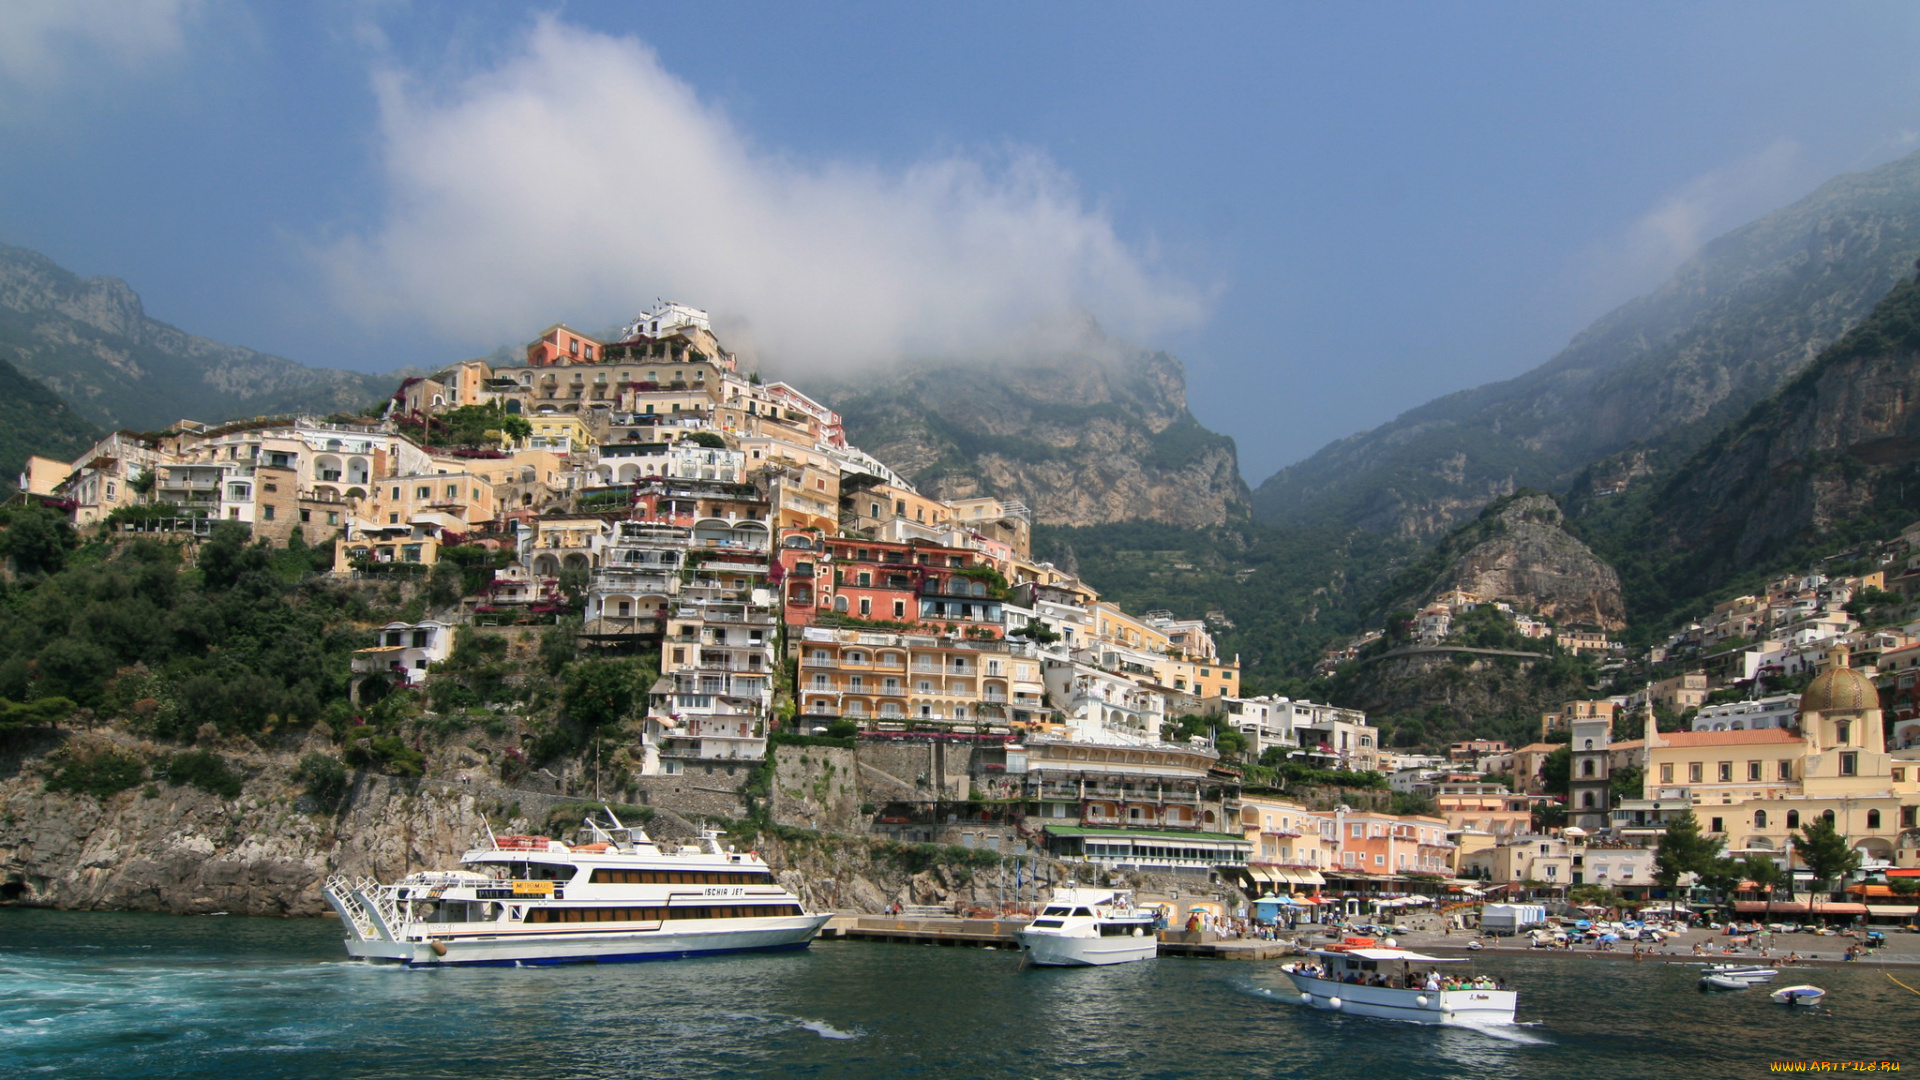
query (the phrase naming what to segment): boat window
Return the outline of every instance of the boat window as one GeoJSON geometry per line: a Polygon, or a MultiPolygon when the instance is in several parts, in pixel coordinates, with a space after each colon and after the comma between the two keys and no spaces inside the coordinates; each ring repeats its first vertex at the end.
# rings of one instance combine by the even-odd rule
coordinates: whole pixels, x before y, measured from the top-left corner
{"type": "Polygon", "coordinates": [[[1072,914],[1072,910],[1068,907],[1060,906],[1050,906],[1043,910],[1042,915],[1047,916],[1068,916],[1072,914]]]}
{"type": "Polygon", "coordinates": [[[802,915],[803,911],[798,904],[739,904],[678,907],[592,907],[536,908],[529,913],[524,921],[537,923],[624,922],[644,922],[674,919],[768,918],[802,915]]]}
{"type": "Polygon", "coordinates": [[[1073,909],[1072,914],[1077,916],[1086,917],[1093,917],[1094,913],[1090,909],[1083,907],[1077,907],[1073,909]]]}
{"type": "Polygon", "coordinates": [[[778,884],[770,871],[676,871],[641,869],[596,868],[591,874],[590,881],[597,884],[671,884],[694,885],[759,885],[770,886],[778,884]]]}
{"type": "Polygon", "coordinates": [[[526,880],[537,880],[570,881],[576,872],[576,867],[563,864],[529,863],[526,866],[526,880]]]}
{"type": "Polygon", "coordinates": [[[1030,926],[1036,928],[1057,928],[1063,926],[1063,920],[1056,918],[1040,918],[1032,921],[1030,926]]]}

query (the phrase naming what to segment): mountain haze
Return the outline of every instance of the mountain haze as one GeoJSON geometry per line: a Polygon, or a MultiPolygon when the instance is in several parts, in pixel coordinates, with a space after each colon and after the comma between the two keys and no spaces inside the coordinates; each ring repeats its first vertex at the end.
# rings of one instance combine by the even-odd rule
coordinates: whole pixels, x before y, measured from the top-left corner
{"type": "Polygon", "coordinates": [[[804,387],[843,414],[849,440],[884,461],[929,494],[945,499],[990,495],[1027,502],[1038,525],[1082,526],[1127,521],[1150,521],[1193,528],[1246,518],[1248,490],[1240,477],[1234,440],[1203,428],[1186,408],[1184,367],[1172,355],[1114,343],[1089,325],[1071,344],[1039,346],[1013,359],[911,362],[855,382],[808,382],[804,387]]]}
{"type": "Polygon", "coordinates": [[[0,358],[61,396],[88,422],[102,428],[159,429],[185,418],[214,422],[240,417],[295,412],[324,413],[359,409],[391,392],[400,376],[306,367],[293,361],[200,338],[147,317],[138,295],[123,280],[101,277],[82,279],[36,252],[0,245],[0,358]]]}
{"type": "Polygon", "coordinates": [[[1442,532],[1489,501],[1525,486],[1561,490],[1594,459],[1641,447],[1681,457],[1805,367],[1826,346],[1859,322],[1920,255],[1920,153],[1865,172],[1837,177],[1805,198],[1713,241],[1652,293],[1628,303],[1595,322],[1549,363],[1514,379],[1452,394],[1408,412],[1382,427],[1338,441],[1265,481],[1252,496],[1256,515],[1277,524],[1330,521],[1419,539],[1442,532]]]}

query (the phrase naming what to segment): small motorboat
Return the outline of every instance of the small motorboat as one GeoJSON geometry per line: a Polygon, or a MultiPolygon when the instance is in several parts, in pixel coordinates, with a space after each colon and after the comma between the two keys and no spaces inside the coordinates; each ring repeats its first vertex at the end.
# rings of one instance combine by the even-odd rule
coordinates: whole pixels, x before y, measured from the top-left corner
{"type": "Polygon", "coordinates": [[[1698,981],[1699,989],[1704,992],[1733,991],[1743,991],[1751,988],[1752,983],[1740,979],[1718,974],[1707,974],[1698,981]]]}
{"type": "Polygon", "coordinates": [[[1827,992],[1821,988],[1810,985],[1795,985],[1773,991],[1769,996],[1776,1003],[1791,1006],[1813,1006],[1823,1000],[1827,992]]]}
{"type": "Polygon", "coordinates": [[[1748,984],[1768,982],[1777,976],[1777,969],[1763,965],[1726,963],[1705,965],[1703,975],[1736,980],[1748,984]]]}
{"type": "Polygon", "coordinates": [[[1482,943],[1477,940],[1471,940],[1466,944],[1465,948],[1470,951],[1480,951],[1483,947],[1482,943]]]}

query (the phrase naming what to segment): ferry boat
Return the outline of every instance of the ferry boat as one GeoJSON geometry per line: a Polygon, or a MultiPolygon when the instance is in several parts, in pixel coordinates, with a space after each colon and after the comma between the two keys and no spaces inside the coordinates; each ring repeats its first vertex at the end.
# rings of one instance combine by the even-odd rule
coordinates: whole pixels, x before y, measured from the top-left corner
{"type": "Polygon", "coordinates": [[[1435,969],[1415,970],[1415,965],[1465,963],[1463,959],[1429,956],[1402,949],[1355,943],[1308,950],[1310,960],[1281,965],[1299,992],[1301,1002],[1324,1010],[1431,1025],[1464,1026],[1513,1025],[1518,993],[1498,985],[1490,977],[1462,980],[1433,976],[1435,969]]]}
{"type": "Polygon", "coordinates": [[[642,828],[624,826],[609,812],[610,830],[588,820],[588,842],[573,845],[544,836],[493,836],[460,859],[461,869],[415,873],[394,884],[331,877],[321,891],[347,930],[346,949],[351,957],[415,966],[518,965],[653,960],[732,952],[805,949],[831,915],[806,913],[798,897],[780,885],[758,854],[723,849],[718,832],[706,831],[695,845],[663,845],[650,840],[642,828]]]}
{"type": "Polygon", "coordinates": [[[1066,887],[1055,889],[1049,902],[1032,922],[1014,934],[1026,959],[1043,966],[1099,966],[1151,959],[1157,956],[1156,911],[1134,908],[1131,891],[1121,890],[1066,887]]]}

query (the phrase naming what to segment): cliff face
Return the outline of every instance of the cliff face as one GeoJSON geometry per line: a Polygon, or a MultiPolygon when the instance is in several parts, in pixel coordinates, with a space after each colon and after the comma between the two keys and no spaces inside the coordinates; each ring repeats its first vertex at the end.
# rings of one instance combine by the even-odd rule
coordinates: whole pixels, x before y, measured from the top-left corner
{"type": "Polygon", "coordinates": [[[1091,525],[1125,521],[1153,521],[1189,527],[1217,525],[1245,516],[1247,494],[1232,440],[1206,430],[1187,412],[1182,365],[1169,354],[1129,348],[1089,332],[1072,347],[1047,347],[1011,359],[916,363],[860,380],[819,385],[820,396],[845,416],[849,439],[902,473],[924,491],[944,499],[991,495],[1024,501],[1040,525],[1091,525]]]}
{"type": "Polygon", "coordinates": [[[0,356],[60,395],[90,422],[106,428],[158,429],[185,417],[208,421],[272,413],[356,410],[390,392],[398,377],[305,367],[292,361],[200,338],[147,317],[139,296],[123,281],[110,278],[81,279],[39,254],[0,245],[0,356]]]}
{"type": "Polygon", "coordinates": [[[1912,518],[1910,495],[1920,481],[1920,282],[1909,280],[1897,284],[1865,322],[1823,354],[1815,365],[1702,448],[1644,503],[1633,506],[1611,528],[1623,536],[1648,536],[1663,577],[1671,584],[1710,583],[1860,524],[1878,536],[1912,518]]]}
{"type": "Polygon", "coordinates": [[[1491,513],[1484,537],[1457,557],[1428,592],[1430,597],[1455,589],[1506,601],[1564,624],[1619,629],[1627,624],[1619,574],[1583,543],[1564,530],[1561,510],[1549,495],[1531,494],[1510,500],[1491,513]]]}
{"type": "Polygon", "coordinates": [[[1374,430],[1344,439],[1269,478],[1253,495],[1256,515],[1284,525],[1327,520],[1413,538],[1442,532],[1482,505],[1523,485],[1561,491],[1586,464],[1644,441],[1678,459],[1807,366],[1819,351],[1860,321],[1920,254],[1920,154],[1862,173],[1838,177],[1806,198],[1712,242],[1656,291],[1618,308],[1589,327],[1547,364],[1515,379],[1450,395],[1413,410],[1374,430]]]}

